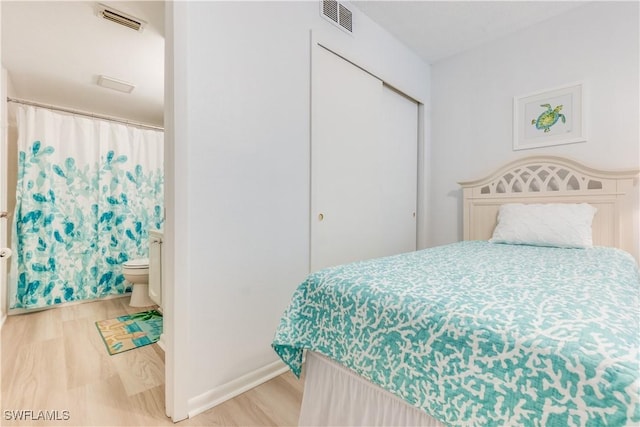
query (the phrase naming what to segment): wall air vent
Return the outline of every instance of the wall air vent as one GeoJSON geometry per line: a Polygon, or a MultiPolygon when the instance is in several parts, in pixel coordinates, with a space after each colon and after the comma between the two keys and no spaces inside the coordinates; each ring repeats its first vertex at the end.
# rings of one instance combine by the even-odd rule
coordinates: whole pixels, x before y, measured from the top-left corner
{"type": "Polygon", "coordinates": [[[320,0],[320,11],[322,16],[333,24],[337,26],[344,31],[352,34],[353,28],[353,21],[352,12],[342,4],[336,0],[320,0]]]}
{"type": "Polygon", "coordinates": [[[98,3],[98,16],[110,21],[132,29],[136,31],[142,31],[146,22],[140,19],[113,8],[104,4],[98,3]]]}
{"type": "Polygon", "coordinates": [[[339,6],[339,25],[347,30],[347,31],[352,32],[352,14],[350,10],[345,7],[341,4],[339,6]]]}

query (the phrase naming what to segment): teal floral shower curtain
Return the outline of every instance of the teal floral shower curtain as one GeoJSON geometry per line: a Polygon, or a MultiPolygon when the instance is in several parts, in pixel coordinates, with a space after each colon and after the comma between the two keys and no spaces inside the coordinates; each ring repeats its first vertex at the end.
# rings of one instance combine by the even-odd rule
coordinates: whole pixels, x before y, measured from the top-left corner
{"type": "Polygon", "coordinates": [[[93,299],[130,291],[122,273],[122,264],[130,259],[148,256],[148,229],[161,229],[163,218],[163,133],[107,121],[60,113],[36,107],[20,106],[18,110],[18,177],[15,214],[10,289],[10,308],[40,308],[73,301],[93,299]]]}

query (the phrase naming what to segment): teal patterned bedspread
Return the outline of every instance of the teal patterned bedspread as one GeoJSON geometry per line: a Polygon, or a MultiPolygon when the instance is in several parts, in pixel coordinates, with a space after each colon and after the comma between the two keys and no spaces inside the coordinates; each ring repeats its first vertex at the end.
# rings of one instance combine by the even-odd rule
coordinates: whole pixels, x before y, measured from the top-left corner
{"type": "Polygon", "coordinates": [[[589,426],[640,425],[640,277],[635,260],[625,252],[611,248],[571,249],[493,244],[482,241],[468,241],[395,256],[334,267],[313,273],[296,290],[275,334],[272,347],[297,376],[301,371],[303,349],[309,349],[327,356],[448,425],[589,426]]]}

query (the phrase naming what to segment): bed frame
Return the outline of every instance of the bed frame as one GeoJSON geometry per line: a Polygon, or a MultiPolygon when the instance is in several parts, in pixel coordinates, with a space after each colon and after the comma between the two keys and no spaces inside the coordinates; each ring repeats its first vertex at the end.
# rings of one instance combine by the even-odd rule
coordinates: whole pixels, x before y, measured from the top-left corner
{"type": "Polygon", "coordinates": [[[483,179],[459,183],[463,189],[463,240],[486,240],[491,237],[496,224],[499,206],[506,203],[588,203],[598,209],[593,222],[593,239],[594,245],[620,248],[632,254],[636,260],[640,260],[640,195],[638,181],[640,170],[609,171],[590,168],[572,160],[553,156],[534,156],[523,158],[509,163],[483,179]]]}

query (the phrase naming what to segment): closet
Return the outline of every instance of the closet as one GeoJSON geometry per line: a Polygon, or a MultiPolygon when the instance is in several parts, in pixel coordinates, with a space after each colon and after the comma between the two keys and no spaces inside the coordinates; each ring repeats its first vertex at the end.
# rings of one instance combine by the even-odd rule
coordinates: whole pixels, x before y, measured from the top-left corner
{"type": "Polygon", "coordinates": [[[339,264],[416,250],[416,225],[418,126],[418,103],[388,86],[381,80],[359,67],[317,44],[312,56],[311,183],[311,271],[339,264]]]}

